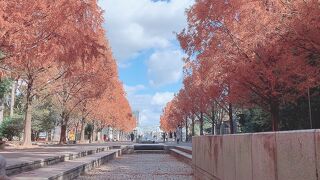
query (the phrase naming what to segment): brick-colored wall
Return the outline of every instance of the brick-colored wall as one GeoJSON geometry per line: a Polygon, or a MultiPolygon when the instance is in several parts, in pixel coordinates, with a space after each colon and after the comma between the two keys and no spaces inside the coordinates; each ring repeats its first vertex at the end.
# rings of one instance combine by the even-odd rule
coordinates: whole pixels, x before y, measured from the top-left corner
{"type": "Polygon", "coordinates": [[[268,133],[243,134],[218,136],[205,136],[193,137],[192,161],[194,170],[195,179],[204,180],[208,179],[213,180],[320,180],[320,130],[306,130],[304,131],[272,132],[268,133]]]}

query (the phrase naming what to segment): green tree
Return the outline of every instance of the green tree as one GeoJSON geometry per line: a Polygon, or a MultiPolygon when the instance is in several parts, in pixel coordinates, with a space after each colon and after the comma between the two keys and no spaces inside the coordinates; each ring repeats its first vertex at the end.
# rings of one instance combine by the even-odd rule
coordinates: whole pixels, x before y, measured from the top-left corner
{"type": "Polygon", "coordinates": [[[259,108],[253,108],[251,109],[245,110],[240,114],[238,114],[238,120],[241,126],[241,131],[245,133],[261,132],[270,131],[272,130],[271,123],[270,113],[268,113],[259,108]]]}
{"type": "Polygon", "coordinates": [[[56,109],[54,107],[50,98],[48,98],[43,101],[44,102],[39,102],[39,103],[35,108],[32,114],[32,134],[33,140],[37,140],[40,132],[46,132],[48,133],[55,127],[57,119],[58,119],[58,113],[56,109]]]}
{"type": "Polygon", "coordinates": [[[0,79],[0,98],[4,98],[6,94],[7,93],[8,93],[11,87],[12,80],[8,78],[3,78],[5,79],[0,79]]]}
{"type": "MultiPolygon", "coordinates": [[[[283,130],[311,129],[309,107],[309,101],[307,96],[300,98],[295,103],[287,104],[281,108],[280,113],[280,129],[283,130]]],[[[320,128],[320,124],[319,124],[318,120],[320,117],[320,87],[313,89],[311,91],[310,103],[311,107],[311,112],[312,128],[315,129],[320,128]]]]}
{"type": "Polygon", "coordinates": [[[85,135],[87,135],[89,140],[91,140],[91,137],[93,133],[93,125],[92,124],[88,124],[85,128],[85,135]]]}
{"type": "Polygon", "coordinates": [[[8,78],[3,78],[5,79],[0,79],[0,124],[4,119],[4,109],[5,105],[4,107],[5,95],[10,91],[11,85],[11,80],[8,78]]]}

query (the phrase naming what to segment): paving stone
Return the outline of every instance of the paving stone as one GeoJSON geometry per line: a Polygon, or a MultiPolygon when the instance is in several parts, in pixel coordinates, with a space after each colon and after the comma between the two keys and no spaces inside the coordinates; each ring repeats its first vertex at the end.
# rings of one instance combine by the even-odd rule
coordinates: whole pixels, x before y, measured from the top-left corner
{"type": "Polygon", "coordinates": [[[191,166],[182,162],[176,160],[175,157],[171,156],[168,154],[131,154],[129,155],[125,155],[113,160],[106,164],[89,172],[85,175],[78,178],[78,180],[97,180],[101,179],[106,180],[142,180],[149,180],[153,179],[158,180],[165,180],[169,179],[180,180],[192,180],[193,176],[192,170],[191,166]]]}

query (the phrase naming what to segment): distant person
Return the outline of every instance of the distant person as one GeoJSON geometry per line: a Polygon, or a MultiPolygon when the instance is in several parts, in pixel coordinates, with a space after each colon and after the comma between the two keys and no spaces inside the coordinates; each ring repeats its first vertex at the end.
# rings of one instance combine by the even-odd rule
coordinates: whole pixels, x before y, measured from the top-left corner
{"type": "Polygon", "coordinates": [[[172,132],[170,130],[169,137],[169,138],[173,138],[172,132]]]}
{"type": "Polygon", "coordinates": [[[179,144],[181,135],[180,128],[179,126],[176,131],[176,136],[177,144],[179,144]]]}
{"type": "Polygon", "coordinates": [[[165,131],[162,135],[163,140],[164,144],[166,140],[166,135],[165,131]]]}
{"type": "Polygon", "coordinates": [[[131,132],[130,136],[132,143],[134,140],[134,134],[132,133],[131,132]]]}

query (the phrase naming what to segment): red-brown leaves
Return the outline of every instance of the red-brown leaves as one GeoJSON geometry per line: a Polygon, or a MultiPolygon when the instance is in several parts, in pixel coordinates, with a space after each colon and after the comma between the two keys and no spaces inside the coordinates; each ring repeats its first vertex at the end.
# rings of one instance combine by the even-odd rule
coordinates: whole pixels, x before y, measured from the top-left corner
{"type": "Polygon", "coordinates": [[[306,94],[307,89],[318,86],[320,78],[319,71],[320,43],[320,9],[319,2],[315,0],[307,1],[294,0],[286,2],[274,0],[268,1],[255,1],[233,0],[228,1],[210,0],[202,0],[197,2],[188,11],[188,28],[182,31],[178,36],[181,46],[188,55],[187,61],[189,74],[184,81],[185,89],[189,94],[192,106],[199,107],[195,113],[203,112],[212,101],[219,101],[243,105],[256,105],[264,108],[269,111],[276,117],[278,106],[283,103],[294,102],[297,98],[306,94]]]}
{"type": "MultiPolygon", "coordinates": [[[[131,130],[135,126],[133,118],[130,116],[131,110],[123,91],[122,85],[118,80],[118,76],[117,67],[108,43],[105,37],[105,32],[102,25],[103,21],[102,11],[98,5],[97,0],[57,0],[53,1],[33,0],[14,0],[6,1],[0,0],[0,51],[1,67],[11,73],[25,81],[28,87],[28,100],[27,104],[32,104],[33,97],[45,97],[51,95],[55,95],[57,104],[61,110],[61,117],[64,125],[68,123],[69,116],[76,111],[78,107],[87,107],[86,111],[88,115],[98,110],[105,115],[98,120],[108,122],[111,115],[114,123],[122,122],[122,124],[114,127],[120,127],[125,130],[131,130]],[[97,104],[100,104],[99,108],[95,109],[97,104]]],[[[31,118],[25,120],[31,122],[31,118]]],[[[27,138],[30,134],[25,135],[27,138]]]]}

